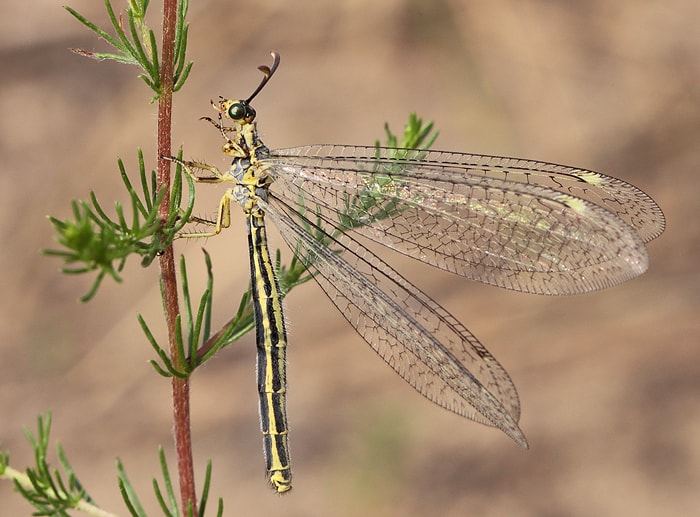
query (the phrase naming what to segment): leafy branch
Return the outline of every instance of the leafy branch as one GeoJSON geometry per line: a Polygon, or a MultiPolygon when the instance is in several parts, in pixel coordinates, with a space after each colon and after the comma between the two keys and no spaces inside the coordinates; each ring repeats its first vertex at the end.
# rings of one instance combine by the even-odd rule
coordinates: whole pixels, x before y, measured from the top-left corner
{"type": "Polygon", "coordinates": [[[160,218],[159,210],[164,198],[168,193],[166,188],[157,185],[155,170],[147,175],[141,148],[138,153],[141,194],[133,187],[121,159],[118,160],[120,175],[130,199],[131,219],[130,224],[120,203],[115,203],[116,218],[111,218],[100,205],[94,192],[90,190],[90,201],[71,201],[74,220],[61,220],[52,216],[48,216],[56,232],[56,241],[66,250],[44,250],[44,254],[60,258],[70,266],[60,269],[65,274],[79,274],[98,271],[98,275],[89,291],[80,299],[84,302],[90,300],[95,294],[105,276],[109,276],[118,282],[122,281],[120,274],[129,255],[142,256],[142,266],[147,267],[172,241],[188,220],[194,206],[194,184],[187,175],[189,194],[185,210],[179,208],[182,200],[182,173],[178,168],[170,195],[169,212],[165,221],[160,218]]]}
{"type": "MultiPolygon", "coordinates": [[[[164,489],[162,489],[157,479],[153,478],[152,482],[154,491],[161,510],[166,517],[178,517],[182,515],[178,507],[177,497],[174,490],[169,469],[163,448],[159,447],[158,452],[164,489]]],[[[117,464],[119,488],[123,499],[131,515],[135,517],[148,517],[138,497],[134,488],[131,484],[122,463],[118,459],[117,464]]],[[[212,464],[210,459],[207,464],[202,492],[199,501],[198,517],[203,517],[207,506],[211,481],[212,464]]],[[[216,516],[221,517],[223,513],[223,500],[219,497],[216,516]]],[[[194,515],[191,504],[187,509],[186,515],[190,516],[194,515]]]]}
{"type": "MultiPolygon", "coordinates": [[[[51,415],[48,411],[45,416],[38,416],[36,436],[25,428],[25,435],[34,450],[36,464],[22,472],[9,466],[9,453],[0,452],[0,479],[7,479],[12,481],[17,491],[37,510],[34,515],[62,517],[69,517],[68,510],[76,510],[95,517],[116,517],[116,515],[97,506],[78,479],[60,443],[56,442],[56,453],[61,468],[52,469],[47,459],[50,440],[51,415]]],[[[157,479],[152,480],[155,493],[163,514],[169,517],[175,517],[182,515],[179,510],[166,459],[161,446],[158,451],[164,490],[157,479]]],[[[117,460],[118,483],[121,494],[131,515],[139,517],[147,517],[132,485],[120,460],[117,460]]],[[[205,478],[200,501],[199,517],[204,517],[211,481],[211,461],[209,461],[205,473],[205,478]]],[[[219,499],[217,509],[217,517],[223,515],[223,500],[219,499]]]]}
{"type": "Polygon", "coordinates": [[[51,421],[51,414],[47,413],[44,417],[38,416],[38,428],[36,437],[29,431],[25,429],[25,435],[34,450],[35,458],[35,467],[30,467],[23,473],[14,469],[9,466],[9,454],[4,452],[0,453],[0,478],[11,479],[17,491],[33,506],[38,510],[34,515],[46,515],[61,517],[68,517],[67,510],[78,510],[93,516],[104,517],[112,517],[112,514],[97,507],[78,480],[60,444],[56,444],[57,456],[62,469],[51,469],[47,459],[51,421]]]}
{"type": "MultiPolygon", "coordinates": [[[[129,254],[141,255],[143,265],[148,265],[157,258],[160,268],[164,310],[169,339],[169,356],[176,370],[182,370],[176,336],[176,326],[179,316],[176,276],[171,242],[190,216],[194,200],[194,193],[191,182],[187,207],[181,210],[182,191],[181,170],[176,169],[175,181],[171,183],[170,163],[162,157],[171,155],[172,95],[182,87],[193,65],[185,60],[188,28],[186,21],[188,0],[164,0],[162,14],[162,52],[158,51],[155,35],[145,21],[150,0],[129,0],[126,10],[126,29],[122,14],[117,16],[109,0],[105,0],[105,6],[113,31],[112,35],[71,8],[66,8],[76,19],[114,48],[116,53],[97,53],[73,49],[77,54],[100,60],[110,60],[139,66],[143,73],[139,75],[154,93],[151,102],[158,100],[158,138],[156,152],[158,163],[157,171],[152,173],[148,182],[140,150],[139,155],[142,199],[132,187],[120,161],[120,171],[131,201],[132,217],[129,224],[120,205],[115,206],[116,220],[108,217],[92,192],[90,202],[72,202],[74,221],[51,220],[58,233],[57,240],[67,249],[48,253],[61,258],[69,265],[63,271],[74,274],[98,271],[96,279],[83,301],[93,297],[105,275],[120,281],[119,275],[129,254]]],[[[182,507],[197,515],[189,411],[189,384],[186,378],[172,377],[174,435],[182,507]]]]}
{"type": "MultiPolygon", "coordinates": [[[[65,6],[66,10],[80,22],[117,50],[117,53],[98,53],[76,48],[69,49],[77,54],[97,60],[110,60],[139,66],[144,72],[138,76],[156,93],[151,102],[158,100],[163,93],[163,87],[160,76],[160,69],[156,39],[153,30],[146,25],[145,18],[150,0],[130,0],[126,11],[129,35],[124,30],[122,16],[117,17],[109,0],[105,0],[106,9],[116,36],[112,36],[69,6],[65,6]]],[[[177,8],[177,21],[175,27],[175,67],[173,77],[173,92],[180,91],[191,71],[194,62],[187,62],[185,57],[186,53],[188,26],[186,19],[188,0],[179,0],[177,8]]]]}
{"type": "MultiPolygon", "coordinates": [[[[439,131],[433,130],[435,122],[431,121],[423,125],[423,120],[418,117],[416,113],[410,113],[408,122],[404,127],[404,131],[401,141],[398,140],[398,136],[391,131],[388,123],[385,123],[385,147],[395,149],[398,151],[405,149],[416,150],[427,150],[432,146],[439,135],[439,131]]],[[[381,145],[379,140],[375,140],[375,147],[380,147],[381,145]]]]}

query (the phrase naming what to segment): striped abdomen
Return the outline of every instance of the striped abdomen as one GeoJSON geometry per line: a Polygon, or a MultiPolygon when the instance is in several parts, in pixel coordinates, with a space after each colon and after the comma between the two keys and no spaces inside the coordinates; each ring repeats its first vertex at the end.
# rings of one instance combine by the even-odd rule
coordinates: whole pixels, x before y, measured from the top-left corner
{"type": "Polygon", "coordinates": [[[274,272],[274,265],[268,249],[263,212],[254,208],[248,218],[249,244],[251,272],[253,278],[252,287],[256,327],[258,388],[259,394],[261,427],[263,435],[266,466],[270,482],[277,491],[282,493],[291,489],[291,471],[288,444],[288,434],[286,410],[286,350],[287,340],[278,282],[274,272]]]}

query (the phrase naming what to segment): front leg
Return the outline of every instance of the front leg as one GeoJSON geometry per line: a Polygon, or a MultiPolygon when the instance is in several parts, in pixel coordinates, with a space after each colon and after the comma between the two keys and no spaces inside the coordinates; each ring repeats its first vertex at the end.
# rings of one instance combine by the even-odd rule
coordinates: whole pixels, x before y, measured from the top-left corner
{"type": "Polygon", "coordinates": [[[170,156],[164,156],[164,158],[180,165],[187,174],[197,183],[210,183],[235,182],[235,178],[227,172],[223,173],[217,168],[202,162],[180,160],[176,157],[170,156]],[[194,171],[196,170],[207,171],[213,175],[211,176],[198,176],[194,171]]]}
{"type": "Polygon", "coordinates": [[[224,153],[236,157],[245,157],[247,154],[242,144],[247,143],[248,139],[244,136],[242,140],[240,136],[241,130],[240,124],[230,127],[224,126],[221,113],[219,113],[218,122],[209,117],[203,117],[199,119],[209,122],[218,129],[226,142],[222,149],[224,153]],[[242,143],[238,143],[228,136],[228,133],[235,133],[234,139],[236,138],[242,143]]]}
{"type": "Polygon", "coordinates": [[[218,122],[210,117],[202,117],[199,119],[210,123],[217,129],[218,129],[225,140],[230,140],[227,133],[233,133],[239,131],[240,128],[236,127],[223,126],[223,121],[221,113],[219,113],[218,122]]]}

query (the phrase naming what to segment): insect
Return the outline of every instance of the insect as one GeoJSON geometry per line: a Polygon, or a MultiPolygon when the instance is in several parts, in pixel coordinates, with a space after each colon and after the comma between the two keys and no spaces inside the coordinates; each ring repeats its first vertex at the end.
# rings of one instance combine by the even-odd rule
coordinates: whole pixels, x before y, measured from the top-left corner
{"type": "Polygon", "coordinates": [[[231,224],[230,207],[232,200],[242,206],[247,225],[257,342],[257,375],[267,474],[273,488],[281,493],[292,489],[286,408],[286,333],[279,287],[267,243],[265,222],[270,219],[336,307],[383,360],[421,394],[442,407],[483,424],[498,428],[525,449],[528,442],[518,425],[520,405],[515,386],[506,371],[464,325],[365,246],[370,240],[436,267],[484,283],[525,292],[554,295],[582,293],[615,285],[643,273],[649,265],[645,243],[662,234],[665,224],[662,211],[650,196],[624,181],[588,170],[529,160],[449,152],[338,145],[316,145],[277,150],[268,149],[258,135],[252,101],[277,70],[281,57],[272,51],[273,67],[259,66],[265,77],[246,101],[221,98],[213,104],[219,119],[204,118],[216,127],[224,139],[223,152],[233,157],[231,168],[224,172],[202,162],[176,160],[196,182],[231,184],[223,196],[211,231],[181,235],[185,237],[213,236],[231,224]]]}

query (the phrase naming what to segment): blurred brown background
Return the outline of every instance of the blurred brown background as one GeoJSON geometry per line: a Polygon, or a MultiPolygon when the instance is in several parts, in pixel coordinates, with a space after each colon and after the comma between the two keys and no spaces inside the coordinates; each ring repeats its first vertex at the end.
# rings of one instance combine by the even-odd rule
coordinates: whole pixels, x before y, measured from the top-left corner
{"type": "MultiPolygon", "coordinates": [[[[531,451],[520,450],[498,431],[466,421],[428,403],[385,366],[343,320],[314,284],[293,291],[286,304],[290,331],[289,408],[296,490],[278,498],[265,484],[257,410],[252,335],[226,350],[193,378],[193,429],[199,481],[207,458],[214,458],[213,496],[225,495],[228,515],[344,516],[365,515],[687,515],[700,509],[700,351],[698,347],[700,293],[698,199],[700,192],[700,3],[691,0],[606,2],[600,1],[431,0],[262,2],[262,0],[191,2],[189,58],[196,62],[190,81],[176,98],[174,146],[184,145],[188,155],[226,167],[216,132],[197,118],[210,113],[209,98],[247,96],[259,80],[258,64],[268,64],[271,48],[283,55],[278,74],[256,101],[261,134],[270,147],[332,142],[369,144],[382,135],[385,120],[397,131],[411,110],[435,120],[441,132],[436,148],[540,159],[591,168],[628,180],[651,194],[666,211],[667,233],[650,245],[651,265],[648,274],[614,289],[570,298],[537,297],[488,287],[409,264],[411,277],[464,322],[504,364],[519,388],[531,451]]],[[[135,322],[138,311],[161,332],[156,267],[144,270],[134,261],[128,263],[121,286],[107,280],[92,304],[75,303],[91,280],[57,274],[58,261],[40,256],[38,250],[53,245],[46,213],[68,218],[70,198],[85,198],[92,188],[107,207],[123,196],[115,160],[120,155],[134,172],[137,146],[143,146],[149,168],[155,165],[155,110],[135,68],[78,58],[66,48],[106,49],[52,0],[4,3],[0,20],[1,234],[0,439],[16,468],[32,461],[21,430],[49,407],[54,413],[53,438],[60,440],[90,493],[103,507],[125,515],[116,484],[115,457],[124,462],[148,509],[154,508],[149,479],[158,473],[156,445],[164,444],[172,459],[169,385],[146,364],[153,354],[135,322]]],[[[224,236],[204,242],[178,243],[193,271],[199,268],[203,244],[213,254],[217,279],[217,322],[228,319],[250,277],[241,219],[224,236]]],[[[31,510],[5,483],[0,484],[0,515],[29,515],[31,510]]],[[[73,0],[70,5],[106,26],[102,2],[73,0]]],[[[197,200],[201,214],[212,210],[220,193],[204,187],[197,200]]]]}

